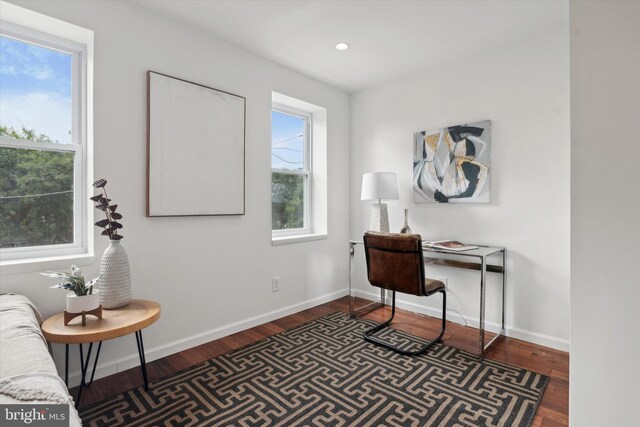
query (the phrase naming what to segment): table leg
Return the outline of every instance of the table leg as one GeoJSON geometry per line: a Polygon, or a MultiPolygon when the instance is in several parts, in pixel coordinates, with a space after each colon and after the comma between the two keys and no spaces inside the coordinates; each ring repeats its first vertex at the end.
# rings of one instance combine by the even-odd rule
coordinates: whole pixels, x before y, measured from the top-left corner
{"type": "MultiPolygon", "coordinates": [[[[86,362],[84,359],[84,353],[82,343],[79,344],[80,355],[81,369],[81,381],[78,390],[76,398],[76,408],[78,408],[80,404],[83,389],[89,387],[93,382],[102,344],[102,340],[98,344],[90,379],[88,383],[86,380],[90,363],[90,359],[94,343],[90,343],[86,356],[86,362]]],[[[68,365],[68,350],[66,361],[68,365]]],[[[67,351],[68,349],[68,343],[67,346],[67,351]]]]}
{"type": "MultiPolygon", "coordinates": [[[[85,387],[89,387],[93,382],[95,374],[96,368],[100,353],[102,342],[101,340],[98,345],[98,347],[94,361],[93,368],[90,381],[87,383],[85,383],[85,387]]],[[[89,364],[89,358],[87,358],[87,368],[89,364]]]]}
{"type": "Polygon", "coordinates": [[[349,244],[349,291],[348,289],[349,297],[349,317],[353,318],[358,317],[377,309],[386,306],[386,294],[385,289],[380,288],[380,301],[372,302],[356,309],[356,292],[354,288],[353,271],[354,267],[355,248],[358,243],[350,241],[349,244]]]}
{"type": "Polygon", "coordinates": [[[507,256],[506,249],[503,249],[503,254],[502,285],[502,333],[506,335],[506,316],[505,312],[506,300],[506,280],[507,268],[506,270],[507,262],[507,256]]]}
{"type": "Polygon", "coordinates": [[[78,408],[80,404],[83,390],[86,385],[86,374],[93,346],[93,343],[90,343],[87,353],[87,358],[85,364],[84,357],[84,353],[82,343],[79,343],[79,347],[81,367],[81,379],[76,397],[76,402],[75,407],[78,408]]]}
{"type": "Polygon", "coordinates": [[[69,361],[69,344],[65,344],[65,385],[68,387],[69,382],[68,381],[69,361]]]}
{"type": "Polygon", "coordinates": [[[149,389],[148,385],[148,381],[146,367],[146,358],[144,352],[144,347],[142,335],[142,330],[140,330],[135,332],[136,340],[140,361],[144,382],[145,390],[148,391],[149,389]]]}
{"type": "Polygon", "coordinates": [[[349,286],[348,290],[349,294],[349,317],[355,317],[355,297],[353,287],[353,266],[355,249],[355,245],[353,242],[349,242],[349,280],[348,284],[349,286]]]}
{"type": "Polygon", "coordinates": [[[486,257],[483,256],[481,259],[481,272],[480,295],[480,306],[479,329],[479,358],[482,359],[484,355],[484,346],[485,324],[485,308],[486,286],[486,257]]]}

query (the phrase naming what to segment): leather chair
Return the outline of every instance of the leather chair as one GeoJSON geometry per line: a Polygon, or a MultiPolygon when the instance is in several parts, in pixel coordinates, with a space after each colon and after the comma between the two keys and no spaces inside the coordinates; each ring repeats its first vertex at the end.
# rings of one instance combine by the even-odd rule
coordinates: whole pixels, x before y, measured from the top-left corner
{"type": "Polygon", "coordinates": [[[391,316],[387,321],[368,330],[363,335],[365,340],[385,347],[405,355],[418,355],[423,353],[436,343],[440,341],[445,331],[446,321],[446,291],[444,282],[426,278],[421,236],[416,234],[406,234],[367,232],[364,235],[364,241],[368,280],[374,286],[392,291],[392,309],[391,316]],[[416,350],[408,351],[390,344],[378,338],[374,334],[390,325],[395,315],[395,292],[399,292],[421,296],[430,296],[439,292],[442,293],[442,326],[439,335],[433,340],[416,350]]]}

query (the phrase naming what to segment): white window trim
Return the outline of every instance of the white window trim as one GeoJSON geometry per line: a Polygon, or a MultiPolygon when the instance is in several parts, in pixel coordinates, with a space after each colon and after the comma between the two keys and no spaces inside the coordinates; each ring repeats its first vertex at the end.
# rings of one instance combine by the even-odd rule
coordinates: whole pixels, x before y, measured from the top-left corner
{"type": "Polygon", "coordinates": [[[312,204],[312,198],[313,162],[312,155],[313,147],[312,128],[313,124],[312,113],[283,104],[274,102],[272,105],[272,110],[304,119],[304,170],[292,170],[272,168],[272,173],[305,176],[304,184],[303,227],[295,229],[272,230],[272,241],[281,238],[312,234],[313,227],[312,204]]]}
{"type": "Polygon", "coordinates": [[[272,246],[295,244],[317,240],[323,240],[328,238],[328,191],[327,160],[328,132],[327,109],[323,107],[277,92],[272,92],[272,104],[287,106],[311,114],[312,127],[310,129],[310,134],[313,142],[309,152],[309,161],[313,170],[312,179],[309,183],[310,193],[308,211],[312,219],[312,227],[308,234],[304,234],[284,236],[275,236],[272,229],[271,236],[272,246]]]}
{"type": "Polygon", "coordinates": [[[50,262],[75,256],[79,259],[85,259],[93,256],[93,235],[92,231],[93,214],[92,205],[89,200],[90,194],[89,182],[93,172],[92,158],[93,140],[93,43],[94,35],[91,31],[0,0],[0,6],[3,12],[0,28],[0,33],[5,36],[40,45],[47,48],[62,51],[72,55],[72,144],[55,144],[30,141],[18,141],[7,137],[0,138],[0,146],[67,152],[74,152],[74,244],[39,246],[0,249],[0,266],[21,265],[32,262],[50,262]]]}

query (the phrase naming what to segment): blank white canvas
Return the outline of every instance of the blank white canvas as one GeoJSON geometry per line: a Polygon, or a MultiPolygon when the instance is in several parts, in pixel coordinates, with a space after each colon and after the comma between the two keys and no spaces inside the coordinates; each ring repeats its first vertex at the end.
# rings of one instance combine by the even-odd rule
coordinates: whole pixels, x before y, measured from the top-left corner
{"type": "Polygon", "coordinates": [[[148,216],[225,215],[244,214],[244,181],[245,117],[245,98],[149,71],[149,113],[148,216]]]}

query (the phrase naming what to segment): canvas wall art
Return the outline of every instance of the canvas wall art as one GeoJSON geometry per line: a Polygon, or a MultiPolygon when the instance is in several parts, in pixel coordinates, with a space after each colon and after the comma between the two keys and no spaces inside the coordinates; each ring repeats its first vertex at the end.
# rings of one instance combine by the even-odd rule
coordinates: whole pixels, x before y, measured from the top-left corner
{"type": "Polygon", "coordinates": [[[147,216],[243,215],[245,210],[245,98],[240,96],[158,73],[148,71],[148,169],[147,216]]]}
{"type": "Polygon", "coordinates": [[[491,122],[487,120],[478,122],[418,132],[414,133],[413,178],[413,201],[417,203],[477,203],[490,201],[490,172],[491,122]]]}

